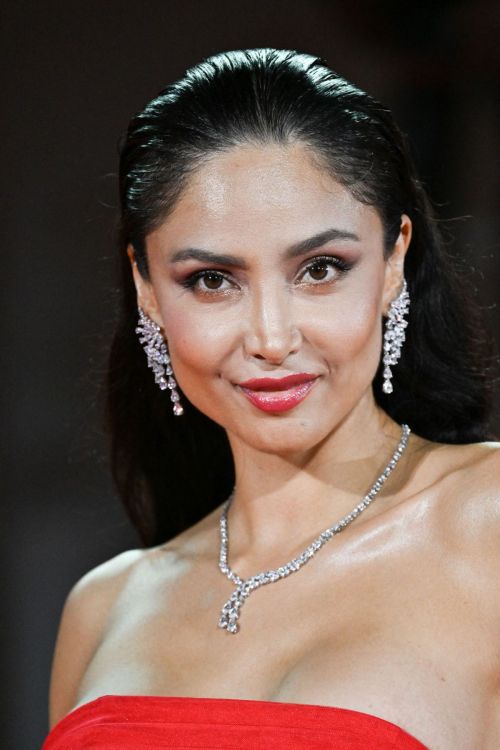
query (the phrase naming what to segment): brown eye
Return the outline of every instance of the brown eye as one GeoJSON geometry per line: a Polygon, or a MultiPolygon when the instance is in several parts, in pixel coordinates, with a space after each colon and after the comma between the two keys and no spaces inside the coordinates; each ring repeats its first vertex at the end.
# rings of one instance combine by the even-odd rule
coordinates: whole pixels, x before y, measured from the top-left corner
{"type": "Polygon", "coordinates": [[[223,277],[217,274],[211,273],[213,274],[209,273],[204,275],[203,280],[206,288],[214,290],[219,289],[223,281],[223,277]]]}
{"type": "Polygon", "coordinates": [[[311,278],[315,280],[320,281],[326,278],[329,269],[326,263],[318,263],[309,267],[308,271],[311,278]]]}

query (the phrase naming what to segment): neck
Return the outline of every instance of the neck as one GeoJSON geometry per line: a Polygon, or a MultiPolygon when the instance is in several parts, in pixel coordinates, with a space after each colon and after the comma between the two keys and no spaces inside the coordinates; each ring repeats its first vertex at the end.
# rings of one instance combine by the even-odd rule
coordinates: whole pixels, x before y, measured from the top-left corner
{"type": "MultiPolygon", "coordinates": [[[[315,448],[299,455],[287,456],[259,452],[230,435],[236,470],[236,490],[228,517],[230,540],[230,565],[243,575],[252,574],[262,568],[276,566],[300,551],[323,530],[339,521],[359,503],[388,463],[401,437],[401,427],[390,419],[375,403],[372,396],[371,408],[356,408],[315,448]]],[[[388,495],[385,485],[379,496],[388,495]]]]}

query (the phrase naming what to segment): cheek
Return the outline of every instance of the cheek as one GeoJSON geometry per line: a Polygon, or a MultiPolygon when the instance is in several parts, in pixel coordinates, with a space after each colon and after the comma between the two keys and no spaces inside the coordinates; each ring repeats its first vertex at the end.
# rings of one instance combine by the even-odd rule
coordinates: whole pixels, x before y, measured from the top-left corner
{"type": "MultiPolygon", "coordinates": [[[[331,385],[337,393],[342,392],[345,398],[339,399],[345,404],[365,391],[373,379],[380,360],[382,340],[380,297],[377,289],[366,289],[357,293],[351,289],[349,295],[338,294],[328,305],[321,302],[298,302],[295,310],[297,323],[303,334],[303,346],[295,365],[303,370],[325,368],[332,377],[331,385]]],[[[167,336],[174,373],[186,397],[204,413],[220,422],[224,421],[220,408],[228,409],[225,376],[241,371],[243,326],[240,313],[227,310],[222,316],[216,306],[207,305],[203,311],[167,304],[162,312],[163,320],[168,321],[167,336]]]]}
{"type": "Polygon", "coordinates": [[[381,351],[381,314],[379,296],[375,294],[353,296],[349,301],[337,299],[328,316],[323,315],[317,318],[314,328],[316,333],[311,332],[334,370],[340,375],[344,372],[346,377],[352,377],[352,371],[373,378],[378,365],[381,351]],[[362,364],[362,372],[358,372],[362,364]]]}
{"type": "Polygon", "coordinates": [[[214,377],[220,373],[227,358],[238,345],[239,324],[231,315],[219,316],[212,314],[208,308],[205,313],[199,311],[195,314],[187,310],[182,315],[177,311],[169,317],[167,312],[164,320],[169,320],[167,333],[169,350],[175,375],[186,396],[199,408],[203,408],[203,402],[211,396],[210,391],[217,382],[214,377]]]}

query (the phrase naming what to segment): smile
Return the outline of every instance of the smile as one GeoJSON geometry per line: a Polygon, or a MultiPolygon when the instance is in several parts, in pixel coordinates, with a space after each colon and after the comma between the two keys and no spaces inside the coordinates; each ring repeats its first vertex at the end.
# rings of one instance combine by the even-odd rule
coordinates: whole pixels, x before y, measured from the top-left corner
{"type": "Polygon", "coordinates": [[[295,374],[280,378],[269,378],[253,379],[242,383],[237,386],[252,404],[261,410],[267,412],[283,412],[293,408],[305,399],[317,381],[317,376],[305,373],[295,374]]]}

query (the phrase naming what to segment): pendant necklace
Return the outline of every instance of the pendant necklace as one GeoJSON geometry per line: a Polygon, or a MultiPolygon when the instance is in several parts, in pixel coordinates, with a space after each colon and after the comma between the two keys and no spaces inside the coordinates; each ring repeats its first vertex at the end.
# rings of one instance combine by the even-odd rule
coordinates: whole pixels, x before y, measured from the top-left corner
{"type": "Polygon", "coordinates": [[[221,571],[238,587],[223,607],[219,624],[220,628],[226,628],[228,633],[234,634],[238,632],[239,628],[237,621],[240,616],[240,609],[251,592],[259,587],[282,579],[297,571],[311,559],[334,536],[340,532],[360,514],[373,500],[395,467],[406,447],[411,430],[408,425],[404,424],[400,441],[391,459],[362,502],[340,521],[335,525],[327,529],[316,538],[303,553],[278,569],[257,574],[244,580],[232,571],[228,564],[228,533],[227,514],[234,495],[234,491],[225,503],[222,509],[220,520],[221,543],[219,565],[221,571]]]}

